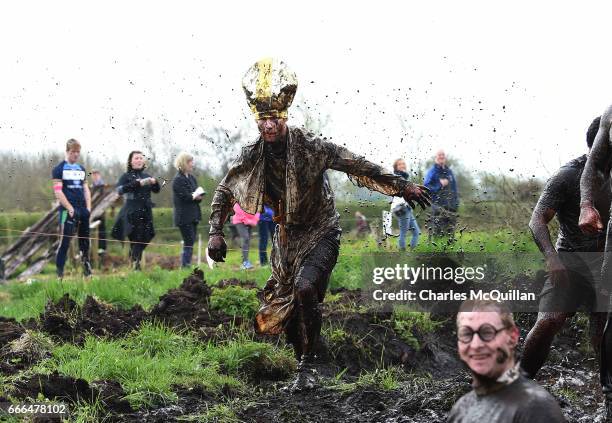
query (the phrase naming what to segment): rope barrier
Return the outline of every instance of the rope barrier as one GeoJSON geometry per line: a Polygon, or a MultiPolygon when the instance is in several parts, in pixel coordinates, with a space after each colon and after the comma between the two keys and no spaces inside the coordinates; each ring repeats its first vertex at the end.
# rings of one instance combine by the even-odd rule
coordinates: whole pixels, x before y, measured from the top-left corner
{"type": "MultiPolygon", "coordinates": [[[[23,231],[12,229],[4,228],[0,228],[0,230],[13,232],[17,232],[22,233],[22,236],[38,236],[59,237],[63,236],[62,234],[54,233],[37,232],[29,231],[23,231]]],[[[81,237],[77,235],[72,235],[68,238],[75,239],[90,239],[104,240],[108,242],[114,242],[136,244],[142,244],[142,242],[134,241],[127,240],[123,241],[112,238],[113,239],[105,238],[101,238],[81,237]]],[[[164,243],[158,243],[150,242],[144,244],[153,246],[178,247],[182,247],[181,243],[176,244],[164,243]]],[[[227,251],[236,251],[240,252],[243,250],[240,248],[227,248],[227,251]]],[[[354,254],[346,253],[342,255],[349,256],[360,256],[363,254],[354,254]]],[[[0,237],[1,238],[7,238],[5,237],[0,237]]]]}

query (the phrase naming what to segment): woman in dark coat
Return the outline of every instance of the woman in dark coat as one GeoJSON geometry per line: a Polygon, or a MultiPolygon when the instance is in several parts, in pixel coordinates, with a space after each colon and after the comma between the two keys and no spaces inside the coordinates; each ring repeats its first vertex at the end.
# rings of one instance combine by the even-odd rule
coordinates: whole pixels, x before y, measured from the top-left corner
{"type": "Polygon", "coordinates": [[[192,173],[194,165],[193,156],[184,152],[179,154],[175,161],[175,166],[178,171],[173,181],[174,224],[179,228],[183,239],[183,249],[181,259],[181,267],[190,267],[194,244],[197,232],[197,226],[201,219],[200,203],[204,195],[203,189],[199,187],[195,178],[192,173]]]}
{"type": "Polygon", "coordinates": [[[151,200],[151,192],[158,193],[161,187],[157,180],[145,171],[146,165],[143,153],[139,151],[132,151],[128,156],[127,171],[120,178],[117,184],[118,193],[124,196],[125,203],[120,212],[112,231],[112,237],[123,241],[127,237],[130,242],[130,256],[134,270],[140,270],[143,251],[155,235],[152,209],[154,205],[151,200]]]}

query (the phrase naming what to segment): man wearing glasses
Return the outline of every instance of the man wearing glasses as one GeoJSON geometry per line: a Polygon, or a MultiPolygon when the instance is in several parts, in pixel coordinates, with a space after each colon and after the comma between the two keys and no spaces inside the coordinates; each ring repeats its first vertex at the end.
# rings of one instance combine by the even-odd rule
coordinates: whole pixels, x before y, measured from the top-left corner
{"type": "Polygon", "coordinates": [[[519,365],[515,359],[515,350],[519,337],[519,331],[508,308],[505,304],[492,301],[466,301],[462,305],[457,316],[457,342],[460,359],[468,366],[473,376],[472,391],[461,397],[453,407],[447,421],[452,423],[487,422],[511,422],[515,423],[538,422],[566,422],[558,404],[550,394],[535,382],[520,374],[519,365]]]}

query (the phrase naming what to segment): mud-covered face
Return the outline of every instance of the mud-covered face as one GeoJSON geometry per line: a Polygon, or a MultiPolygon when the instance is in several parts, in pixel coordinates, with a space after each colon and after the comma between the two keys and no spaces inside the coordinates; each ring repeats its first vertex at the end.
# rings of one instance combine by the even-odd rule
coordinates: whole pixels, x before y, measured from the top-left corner
{"type": "Polygon", "coordinates": [[[257,124],[261,135],[265,142],[276,142],[282,139],[286,134],[287,128],[286,123],[286,119],[280,118],[267,118],[257,120],[257,124]]]}
{"type": "Polygon", "coordinates": [[[474,333],[470,343],[465,343],[458,339],[457,344],[460,357],[467,365],[475,375],[491,379],[496,379],[503,374],[506,370],[514,365],[514,349],[517,344],[519,335],[516,327],[505,329],[498,312],[493,311],[485,311],[481,312],[460,312],[458,323],[459,334],[462,327],[468,327],[476,333],[483,325],[489,325],[497,330],[501,329],[490,341],[483,341],[478,334],[474,333]]]}
{"type": "Polygon", "coordinates": [[[66,152],[66,160],[70,163],[76,163],[78,160],[80,156],[80,149],[72,149],[66,152]]]}
{"type": "Polygon", "coordinates": [[[131,165],[132,169],[137,170],[143,169],[145,162],[145,160],[144,155],[140,154],[134,154],[131,159],[131,165]]]}

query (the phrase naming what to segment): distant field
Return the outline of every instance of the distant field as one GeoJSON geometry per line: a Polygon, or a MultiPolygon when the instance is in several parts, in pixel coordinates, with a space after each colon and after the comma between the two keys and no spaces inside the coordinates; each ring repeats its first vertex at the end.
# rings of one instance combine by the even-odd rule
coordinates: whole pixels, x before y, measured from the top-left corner
{"type": "MultiPolygon", "coordinates": [[[[481,230],[514,229],[518,230],[527,229],[531,208],[530,204],[509,205],[498,201],[489,201],[487,202],[470,202],[461,205],[459,212],[459,227],[466,227],[473,230],[481,230]]],[[[389,210],[389,201],[370,202],[360,201],[349,201],[347,202],[338,202],[336,205],[341,217],[341,224],[344,232],[348,232],[355,227],[355,212],[360,211],[372,223],[379,226],[383,210],[389,210]]],[[[8,244],[19,235],[18,231],[22,231],[36,222],[45,214],[41,212],[5,212],[0,214],[0,246],[8,244]]],[[[154,208],[154,220],[157,233],[157,239],[177,239],[178,231],[172,224],[172,208],[154,208]]],[[[202,209],[203,223],[199,226],[205,235],[207,232],[207,224],[210,208],[208,204],[203,204],[202,209]]],[[[417,209],[415,213],[422,230],[425,228],[427,213],[417,209]]],[[[114,222],[114,217],[109,210],[106,217],[107,228],[111,228],[114,222]]],[[[118,213],[118,208],[114,213],[118,213]]]]}

